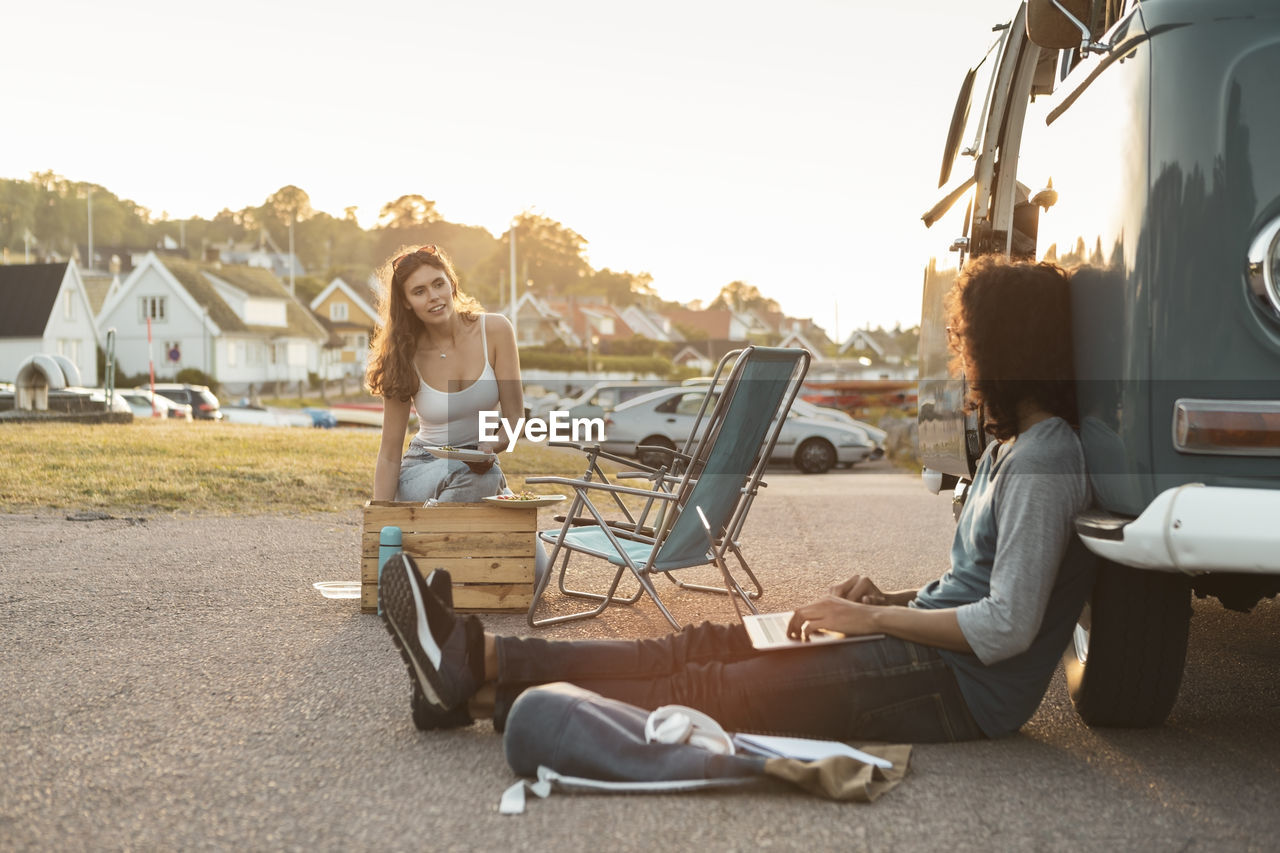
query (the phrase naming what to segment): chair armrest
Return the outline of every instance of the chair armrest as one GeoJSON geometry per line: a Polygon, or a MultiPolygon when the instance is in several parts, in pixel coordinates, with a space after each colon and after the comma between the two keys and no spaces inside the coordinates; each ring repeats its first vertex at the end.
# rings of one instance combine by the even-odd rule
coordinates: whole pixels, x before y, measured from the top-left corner
{"type": "MultiPolygon", "coordinates": [[[[644,525],[638,525],[628,522],[609,520],[608,525],[617,531],[638,534],[650,538],[655,535],[655,530],[652,526],[644,525]]],[[[594,526],[599,524],[594,518],[580,516],[575,518],[571,521],[572,526],[594,526]]],[[[563,515],[553,516],[553,521],[562,524],[566,521],[567,516],[563,515]]]]}
{"type": "Polygon", "coordinates": [[[646,489],[640,489],[595,481],[585,481],[571,478],[547,476],[549,477],[529,477],[525,479],[525,484],[540,484],[544,483],[568,486],[577,490],[588,490],[605,491],[620,494],[628,494],[643,497],[672,501],[677,497],[671,493],[646,489]]]}
{"type": "MultiPolygon", "coordinates": [[[[575,449],[585,454],[598,458],[604,458],[617,463],[642,470],[640,472],[656,473],[657,469],[639,463],[635,460],[605,451],[597,444],[585,444],[574,442],[561,442],[553,441],[546,444],[551,447],[563,447],[575,449]]],[[[658,449],[667,450],[665,448],[658,449]]]]}
{"type": "Polygon", "coordinates": [[[637,452],[648,451],[665,455],[671,457],[673,461],[678,460],[686,463],[692,461],[692,457],[672,448],[668,448],[663,446],[649,445],[637,445],[637,452]]]}

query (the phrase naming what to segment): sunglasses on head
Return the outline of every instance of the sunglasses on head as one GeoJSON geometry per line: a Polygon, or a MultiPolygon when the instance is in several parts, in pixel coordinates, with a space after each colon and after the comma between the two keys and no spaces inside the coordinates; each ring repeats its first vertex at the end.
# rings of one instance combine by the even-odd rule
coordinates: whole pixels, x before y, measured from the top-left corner
{"type": "Polygon", "coordinates": [[[421,255],[425,258],[438,258],[439,256],[437,247],[433,244],[429,244],[405,253],[395,258],[392,262],[392,267],[393,271],[397,270],[401,262],[414,255],[421,255]]]}

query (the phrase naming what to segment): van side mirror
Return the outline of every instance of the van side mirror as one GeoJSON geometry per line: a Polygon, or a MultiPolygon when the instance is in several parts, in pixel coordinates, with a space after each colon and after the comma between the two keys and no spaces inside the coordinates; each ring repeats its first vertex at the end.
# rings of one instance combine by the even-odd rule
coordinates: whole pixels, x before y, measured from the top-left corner
{"type": "Polygon", "coordinates": [[[1029,0],[1026,19],[1026,32],[1029,40],[1040,47],[1055,50],[1079,48],[1082,54],[1093,52],[1108,52],[1111,46],[1093,41],[1092,34],[1088,20],[1091,16],[1092,0],[1029,0]]]}

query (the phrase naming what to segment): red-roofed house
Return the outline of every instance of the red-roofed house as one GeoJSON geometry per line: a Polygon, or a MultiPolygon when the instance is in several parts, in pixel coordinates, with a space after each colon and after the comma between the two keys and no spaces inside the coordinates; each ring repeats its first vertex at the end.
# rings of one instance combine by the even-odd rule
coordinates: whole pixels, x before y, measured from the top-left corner
{"type": "Polygon", "coordinates": [[[566,323],[580,346],[585,346],[588,337],[594,337],[601,342],[618,339],[630,339],[636,334],[618,312],[610,305],[603,303],[568,301],[570,302],[548,301],[545,305],[566,323]]]}

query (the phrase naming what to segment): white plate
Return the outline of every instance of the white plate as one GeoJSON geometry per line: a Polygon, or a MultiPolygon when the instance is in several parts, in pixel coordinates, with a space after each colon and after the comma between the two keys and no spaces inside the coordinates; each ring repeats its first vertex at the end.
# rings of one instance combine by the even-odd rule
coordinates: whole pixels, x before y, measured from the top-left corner
{"type": "Polygon", "coordinates": [[[361,581],[330,581],[328,582],[316,582],[312,586],[321,592],[324,597],[334,599],[356,599],[361,597],[361,581]]]}
{"type": "Polygon", "coordinates": [[[440,458],[450,459],[468,462],[477,462],[492,461],[496,458],[495,454],[471,449],[459,449],[447,450],[437,447],[426,447],[425,449],[433,455],[440,458]]]}
{"type": "Polygon", "coordinates": [[[499,506],[510,507],[538,507],[545,506],[561,502],[567,499],[565,495],[541,495],[534,499],[525,500],[503,499],[497,496],[484,497],[483,500],[499,506]]]}

